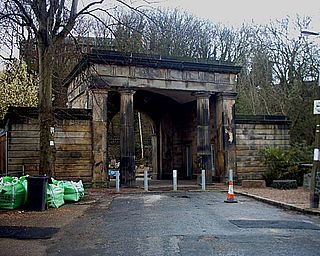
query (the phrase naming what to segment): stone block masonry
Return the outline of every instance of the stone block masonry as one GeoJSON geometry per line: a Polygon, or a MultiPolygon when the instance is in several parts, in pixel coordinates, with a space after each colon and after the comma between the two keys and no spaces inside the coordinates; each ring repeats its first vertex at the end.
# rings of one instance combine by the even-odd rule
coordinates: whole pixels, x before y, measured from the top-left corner
{"type": "Polygon", "coordinates": [[[263,178],[263,174],[266,170],[266,167],[261,160],[261,151],[266,148],[271,147],[276,147],[284,149],[288,149],[290,146],[290,140],[289,129],[290,121],[284,116],[236,116],[235,123],[236,121],[236,149],[237,161],[238,179],[243,180],[245,179],[254,180],[263,178]]]}

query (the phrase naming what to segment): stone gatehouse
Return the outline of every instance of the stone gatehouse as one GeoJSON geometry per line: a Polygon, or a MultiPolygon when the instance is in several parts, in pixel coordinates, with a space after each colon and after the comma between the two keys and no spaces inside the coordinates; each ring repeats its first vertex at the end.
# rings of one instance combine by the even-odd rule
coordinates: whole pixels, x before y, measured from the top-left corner
{"type": "MultiPolygon", "coordinates": [[[[152,176],[158,179],[172,178],[172,170],[176,169],[180,179],[191,179],[197,176],[201,169],[206,169],[207,182],[224,180],[227,174],[227,170],[232,169],[237,174],[237,161],[247,160],[255,154],[253,149],[248,158],[243,151],[237,159],[236,136],[245,140],[245,133],[250,134],[260,125],[244,127],[237,123],[243,133],[236,133],[235,119],[236,79],[241,67],[226,63],[203,62],[136,54],[107,51],[97,51],[85,56],[72,71],[65,84],[67,88],[68,109],[58,111],[55,131],[53,135],[56,155],[55,174],[57,178],[66,178],[83,179],[88,183],[98,184],[104,183],[110,160],[108,148],[113,144],[109,141],[110,125],[118,114],[119,152],[121,183],[127,186],[134,186],[136,159],[135,155],[134,114],[136,110],[148,119],[151,126],[150,140],[152,176]]],[[[13,113],[9,113],[5,121],[7,138],[7,173],[23,166],[25,172],[33,173],[37,171],[39,149],[37,145],[38,136],[37,129],[37,118],[34,112],[23,113],[22,109],[16,109],[13,113]]],[[[282,126],[276,125],[272,128],[278,136],[273,142],[283,140],[281,145],[289,145],[288,124],[287,119],[282,126]]],[[[246,166],[251,164],[238,163],[241,168],[239,176],[246,177],[246,166]]],[[[247,150],[242,140],[241,149],[247,150]]],[[[250,174],[255,171],[251,167],[250,174]]]]}
{"type": "Polygon", "coordinates": [[[108,145],[107,136],[108,124],[116,113],[120,113],[120,170],[123,184],[130,186],[134,182],[135,154],[133,129],[134,125],[134,111],[136,110],[148,116],[152,124],[153,136],[152,143],[153,153],[152,162],[153,172],[157,174],[157,178],[169,178],[173,169],[177,169],[180,177],[185,178],[191,177],[201,169],[206,169],[208,181],[224,178],[226,169],[236,169],[235,148],[234,108],[236,93],[236,78],[241,68],[232,64],[210,63],[190,61],[137,54],[131,54],[109,51],[99,51],[86,55],[82,61],[76,66],[66,83],[68,90],[68,108],[88,108],[93,110],[93,124],[94,144],[93,151],[95,166],[93,173],[99,175],[100,165],[106,165],[108,161],[107,150],[108,145]]]}

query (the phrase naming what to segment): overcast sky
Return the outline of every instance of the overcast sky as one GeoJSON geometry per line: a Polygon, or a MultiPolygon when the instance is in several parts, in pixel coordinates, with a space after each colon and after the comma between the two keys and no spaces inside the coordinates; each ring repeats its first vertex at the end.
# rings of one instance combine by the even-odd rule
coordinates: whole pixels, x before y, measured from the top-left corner
{"type": "MultiPolygon", "coordinates": [[[[142,6],[170,8],[176,8],[184,10],[193,14],[201,18],[208,19],[214,22],[220,22],[228,26],[241,26],[244,22],[249,23],[253,22],[257,24],[265,24],[276,19],[281,19],[289,16],[294,19],[298,13],[299,16],[309,16],[312,18],[312,22],[309,28],[320,32],[320,0],[119,0],[127,3],[132,6],[142,6]],[[145,3],[152,3],[149,5],[145,3]]],[[[109,6],[114,4],[119,5],[118,0],[104,0],[104,5],[109,6]]],[[[96,0],[79,0],[80,6],[96,0]]]]}
{"type": "Polygon", "coordinates": [[[159,6],[173,8],[177,7],[183,9],[196,15],[197,16],[217,22],[221,22],[227,25],[236,26],[245,22],[249,22],[253,21],[258,24],[264,24],[272,20],[284,18],[287,16],[294,17],[298,14],[301,16],[312,16],[312,22],[310,28],[320,32],[320,0],[240,0],[158,0],[161,3],[156,5],[159,6]]]}
{"type": "MultiPolygon", "coordinates": [[[[257,24],[265,24],[273,20],[285,18],[287,16],[294,18],[297,14],[301,16],[308,16],[312,17],[312,22],[309,27],[309,29],[320,33],[320,0],[240,0],[121,0],[137,6],[147,2],[158,2],[152,4],[152,7],[177,8],[187,11],[201,18],[208,19],[214,22],[220,22],[229,26],[239,26],[245,22],[253,22],[257,24]]],[[[79,0],[80,5],[86,4],[95,0],[79,0]]],[[[103,0],[108,5],[116,0],[103,0]]]]}

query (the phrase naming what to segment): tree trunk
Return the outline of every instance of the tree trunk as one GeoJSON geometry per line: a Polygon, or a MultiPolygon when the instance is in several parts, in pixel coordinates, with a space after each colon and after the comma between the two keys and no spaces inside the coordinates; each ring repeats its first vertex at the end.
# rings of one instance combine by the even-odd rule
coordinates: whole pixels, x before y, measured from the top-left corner
{"type": "Polygon", "coordinates": [[[52,149],[50,145],[50,140],[52,140],[52,136],[50,132],[50,128],[53,124],[52,92],[52,51],[51,46],[46,45],[40,42],[38,44],[39,70],[39,114],[40,136],[40,159],[39,174],[41,175],[45,174],[50,176],[53,175],[53,158],[52,149]]]}

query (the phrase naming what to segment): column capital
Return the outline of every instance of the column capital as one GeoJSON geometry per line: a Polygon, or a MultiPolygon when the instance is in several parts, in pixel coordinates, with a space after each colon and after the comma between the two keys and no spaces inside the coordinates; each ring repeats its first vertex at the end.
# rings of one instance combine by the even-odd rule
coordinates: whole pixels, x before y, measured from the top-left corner
{"type": "Polygon", "coordinates": [[[204,91],[199,91],[198,92],[194,92],[190,95],[197,97],[195,98],[209,98],[211,95],[211,93],[204,91]]]}
{"type": "Polygon", "coordinates": [[[132,94],[132,95],[137,91],[132,88],[121,88],[118,90],[120,94],[130,94],[128,95],[132,94]]]}
{"type": "Polygon", "coordinates": [[[91,88],[90,90],[89,88],[89,93],[95,94],[99,94],[101,95],[103,94],[107,95],[110,90],[108,89],[91,88]]]}
{"type": "Polygon", "coordinates": [[[233,92],[221,92],[223,93],[218,93],[217,95],[217,99],[220,100],[235,100],[238,94],[239,93],[233,92]]]}

